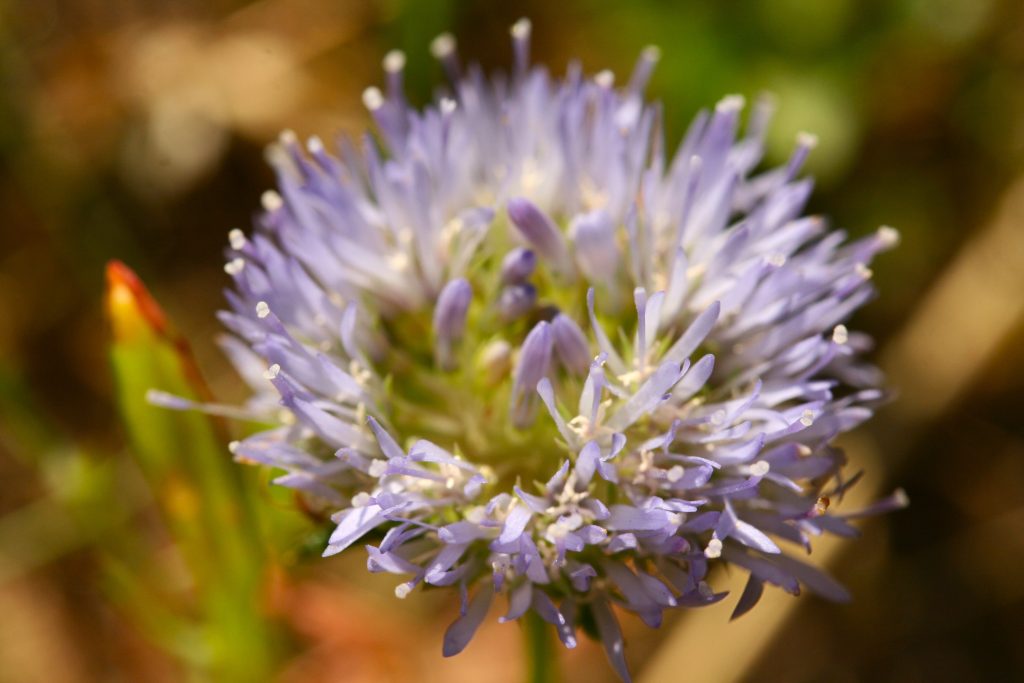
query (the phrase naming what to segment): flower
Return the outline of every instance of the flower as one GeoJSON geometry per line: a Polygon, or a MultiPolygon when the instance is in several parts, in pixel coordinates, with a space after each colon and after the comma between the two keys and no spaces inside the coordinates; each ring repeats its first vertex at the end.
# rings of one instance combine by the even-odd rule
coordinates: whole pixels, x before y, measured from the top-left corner
{"type": "MultiPolygon", "coordinates": [[[[445,656],[464,649],[498,595],[506,596],[508,622],[534,610],[572,648],[580,626],[600,638],[618,675],[629,680],[615,605],[657,627],[666,608],[705,606],[724,598],[706,583],[710,566],[728,562],[750,573],[734,614],[753,608],[767,582],[796,595],[802,585],[833,600],[846,600],[847,592],[833,580],[782,550],[782,542],[809,550],[812,535],[852,535],[851,515],[827,509],[852,482],[842,480],[843,454],[831,440],[866,420],[881,397],[878,372],[860,358],[872,342],[843,324],[874,293],[867,264],[897,238],[889,227],[852,243],[818,217],[800,215],[813,183],[799,174],[814,139],[803,134],[784,167],[759,172],[769,105],[758,102],[740,137],[741,97],[731,96],[697,116],[674,156],[665,151],[660,110],[642,95],[659,53],[646,48],[626,86],[617,89],[610,71],[587,79],[575,64],[561,81],[528,62],[531,24],[523,19],[511,29],[516,63],[509,77],[487,80],[476,65],[463,69],[448,34],[432,45],[452,81],[450,95],[417,112],[402,94],[403,55],[394,51],[384,59],[387,89],[368,88],[363,96],[380,136],[340,142],[333,154],[315,137],[303,149],[289,132],[270,150],[280,189],[267,192],[252,236],[232,231],[226,269],[235,282],[222,321],[234,334],[224,347],[255,392],[248,413],[278,426],[233,444],[235,458],[284,471],[275,480],[329,513],[335,526],[325,556],[364,542],[370,571],[401,575],[394,594],[403,599],[420,585],[451,586],[461,595],[461,614],[444,635],[445,656]]],[[[890,509],[906,502],[899,491],[867,512],[890,509]]]]}

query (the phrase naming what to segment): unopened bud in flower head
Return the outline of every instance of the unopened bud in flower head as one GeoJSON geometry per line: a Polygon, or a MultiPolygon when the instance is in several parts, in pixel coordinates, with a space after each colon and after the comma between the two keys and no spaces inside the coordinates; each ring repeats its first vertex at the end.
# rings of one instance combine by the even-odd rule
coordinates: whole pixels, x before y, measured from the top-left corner
{"type": "Polygon", "coordinates": [[[533,420],[537,398],[536,388],[541,379],[545,377],[549,371],[553,347],[553,336],[550,323],[541,320],[530,332],[523,343],[515,370],[511,401],[511,419],[514,426],[521,429],[530,425],[533,420]]]}
{"type": "Polygon", "coordinates": [[[506,321],[511,321],[527,315],[536,306],[537,294],[536,288],[531,283],[526,283],[504,287],[499,297],[498,310],[501,318],[506,321]]]}
{"type": "Polygon", "coordinates": [[[529,249],[518,247],[508,252],[503,260],[501,273],[503,282],[507,284],[520,284],[525,282],[533,272],[536,265],[536,257],[533,251],[529,249]]]}
{"type": "Polygon", "coordinates": [[[511,369],[512,346],[507,342],[499,339],[487,344],[480,353],[477,359],[477,367],[483,374],[488,385],[493,385],[498,383],[508,375],[511,369]]]}
{"type": "Polygon", "coordinates": [[[509,200],[507,206],[508,216],[517,230],[530,245],[543,258],[557,271],[561,271],[565,268],[568,256],[567,248],[561,231],[549,217],[530,201],[520,196],[509,200]]]}
{"type": "Polygon", "coordinates": [[[435,337],[435,351],[439,365],[444,369],[451,369],[454,365],[453,348],[462,339],[465,329],[467,313],[472,297],[472,290],[467,280],[459,278],[447,283],[439,294],[433,317],[433,329],[435,337]]]}
{"type": "Polygon", "coordinates": [[[554,349],[560,361],[571,372],[581,376],[585,376],[589,368],[593,355],[586,338],[579,326],[570,318],[564,314],[560,313],[552,320],[551,326],[554,340],[554,349]]]}
{"type": "Polygon", "coordinates": [[[615,240],[614,225],[608,213],[603,210],[596,210],[576,217],[572,222],[569,229],[570,236],[574,244],[577,264],[585,276],[592,281],[606,281],[614,275],[622,258],[615,240]]]}

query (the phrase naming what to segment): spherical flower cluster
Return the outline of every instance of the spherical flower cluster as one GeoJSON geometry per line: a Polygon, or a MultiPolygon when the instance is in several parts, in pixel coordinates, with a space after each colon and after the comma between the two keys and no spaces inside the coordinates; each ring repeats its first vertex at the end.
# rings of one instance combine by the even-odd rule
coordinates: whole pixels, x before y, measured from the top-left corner
{"type": "MultiPolygon", "coordinates": [[[[873,294],[869,262],[897,238],[889,228],[852,243],[817,217],[800,215],[813,183],[799,174],[814,139],[802,135],[786,165],[759,170],[769,106],[758,104],[741,130],[742,98],[731,96],[697,116],[674,155],[665,150],[659,106],[645,102],[643,92],[659,53],[648,47],[623,88],[608,71],[586,78],[575,63],[560,81],[528,62],[530,24],[522,20],[512,28],[515,62],[512,74],[487,80],[477,66],[463,67],[447,34],[432,44],[452,83],[448,94],[420,112],[406,104],[402,86],[404,56],[394,51],[385,58],[386,89],[366,89],[363,99],[380,133],[355,143],[343,138],[333,153],[316,137],[302,149],[290,133],[270,150],[280,190],[266,193],[253,235],[232,231],[227,272],[235,279],[223,321],[233,333],[225,348],[255,391],[246,411],[277,426],[232,445],[237,459],[282,470],[275,483],[301,491],[307,504],[329,512],[335,526],[324,555],[365,543],[369,571],[399,575],[395,594],[403,599],[420,585],[451,586],[461,597],[461,614],[444,635],[444,655],[462,651],[499,594],[507,600],[506,622],[534,610],[572,648],[580,626],[601,639],[618,674],[628,679],[615,605],[657,627],[666,608],[708,605],[722,599],[706,582],[711,565],[727,562],[750,573],[735,614],[751,609],[768,582],[796,595],[802,585],[835,601],[848,597],[842,586],[780,548],[780,543],[809,551],[811,538],[824,532],[852,536],[851,516],[829,511],[829,498],[846,488],[833,438],[866,420],[880,397],[878,373],[859,358],[871,341],[843,324],[873,294]]],[[[875,506],[879,510],[902,503],[898,495],[875,506]]]]}

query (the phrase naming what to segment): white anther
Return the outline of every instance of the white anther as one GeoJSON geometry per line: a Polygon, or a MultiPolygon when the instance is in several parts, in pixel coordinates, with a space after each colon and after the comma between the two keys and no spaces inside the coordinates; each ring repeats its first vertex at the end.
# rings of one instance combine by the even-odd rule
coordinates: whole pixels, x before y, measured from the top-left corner
{"type": "Polygon", "coordinates": [[[231,260],[224,265],[224,272],[232,276],[236,275],[242,271],[245,265],[245,260],[239,257],[231,260]]]}
{"type": "Polygon", "coordinates": [[[380,90],[376,87],[370,86],[363,91],[362,98],[365,107],[372,112],[377,110],[384,105],[384,97],[380,90]]]}
{"type": "Polygon", "coordinates": [[[247,239],[242,230],[236,228],[231,230],[228,234],[229,243],[232,249],[237,251],[243,249],[247,243],[247,239]]]}
{"type": "Polygon", "coordinates": [[[804,411],[800,419],[800,423],[805,427],[809,427],[813,424],[815,415],[814,416],[814,412],[808,409],[804,411]]]}
{"type": "Polygon", "coordinates": [[[312,154],[318,154],[324,151],[324,145],[322,140],[319,136],[313,135],[307,141],[306,146],[308,151],[312,154]]]}
{"type": "Polygon", "coordinates": [[[268,368],[263,374],[264,378],[268,380],[272,380],[278,377],[281,369],[279,364],[275,363],[268,368]]]}
{"type": "Polygon", "coordinates": [[[520,40],[529,38],[531,31],[532,25],[529,19],[524,17],[515,22],[510,29],[510,33],[513,38],[520,40]]]}
{"type": "Polygon", "coordinates": [[[293,145],[297,143],[297,135],[292,129],[286,129],[281,131],[279,135],[279,142],[283,145],[288,146],[293,145]]]}
{"type": "Polygon", "coordinates": [[[282,207],[284,202],[280,195],[275,190],[266,190],[261,196],[261,203],[264,209],[269,212],[273,212],[276,211],[282,207]]]}
{"type": "Polygon", "coordinates": [[[454,112],[457,108],[457,102],[453,99],[446,97],[442,97],[440,101],[440,110],[443,115],[449,115],[454,112]]]}
{"type": "Polygon", "coordinates": [[[809,149],[814,149],[818,144],[818,136],[809,132],[799,132],[796,137],[797,143],[800,146],[809,149]]]}
{"type": "Polygon", "coordinates": [[[765,476],[770,471],[770,463],[761,459],[749,466],[749,471],[752,476],[759,477],[765,476]]]}
{"type": "Polygon", "coordinates": [[[849,337],[847,328],[841,324],[834,328],[832,336],[832,341],[838,345],[842,345],[847,343],[849,337]]]}
{"type": "Polygon", "coordinates": [[[229,452],[233,454],[237,452],[239,445],[240,447],[240,441],[234,440],[228,443],[228,448],[229,452]]]}
{"type": "Polygon", "coordinates": [[[264,301],[259,301],[255,307],[255,311],[258,318],[263,319],[267,317],[271,312],[268,304],[264,301]]]}
{"type": "Polygon", "coordinates": [[[446,32],[435,37],[431,43],[430,47],[430,51],[433,57],[440,59],[448,56],[454,52],[456,48],[456,41],[453,35],[446,32]]]}
{"type": "Polygon", "coordinates": [[[680,465],[675,465],[667,471],[667,479],[672,483],[676,483],[683,477],[685,472],[683,467],[680,465]]]}
{"type": "Polygon", "coordinates": [[[594,76],[595,83],[602,88],[609,89],[614,85],[615,77],[613,72],[607,69],[599,72],[594,76]]]}
{"type": "Polygon", "coordinates": [[[766,258],[766,262],[770,265],[777,267],[782,267],[787,261],[787,257],[783,254],[776,253],[770,255],[766,258]]]}
{"type": "Polygon", "coordinates": [[[745,103],[744,96],[737,94],[725,96],[715,107],[717,112],[721,112],[738,111],[742,109],[745,103]]]}
{"type": "Polygon", "coordinates": [[[359,492],[353,496],[350,503],[352,507],[357,508],[365,507],[370,504],[371,498],[369,494],[365,492],[359,492]]]}
{"type": "Polygon", "coordinates": [[[648,45],[643,50],[641,54],[643,59],[650,62],[656,62],[660,60],[661,56],[661,49],[656,45],[648,45]]]}
{"type": "Polygon", "coordinates": [[[387,472],[388,464],[386,460],[378,459],[374,459],[370,464],[368,471],[369,474],[374,477],[381,477],[387,472]]]}
{"type": "Polygon", "coordinates": [[[854,272],[864,280],[870,279],[873,275],[873,271],[863,263],[856,263],[854,267],[854,272]]]}
{"type": "Polygon", "coordinates": [[[706,558],[712,559],[719,558],[721,555],[723,544],[718,538],[712,538],[703,552],[706,558]]]}
{"type": "Polygon", "coordinates": [[[901,239],[898,230],[889,226],[883,226],[878,229],[878,236],[883,246],[888,248],[897,245],[901,239]]]}
{"type": "Polygon", "coordinates": [[[400,50],[390,50],[385,56],[382,62],[383,69],[390,73],[398,72],[403,70],[406,64],[406,55],[400,50]]]}
{"type": "Polygon", "coordinates": [[[404,599],[412,592],[413,588],[407,581],[406,583],[402,583],[395,587],[394,592],[395,596],[400,599],[404,599]]]}

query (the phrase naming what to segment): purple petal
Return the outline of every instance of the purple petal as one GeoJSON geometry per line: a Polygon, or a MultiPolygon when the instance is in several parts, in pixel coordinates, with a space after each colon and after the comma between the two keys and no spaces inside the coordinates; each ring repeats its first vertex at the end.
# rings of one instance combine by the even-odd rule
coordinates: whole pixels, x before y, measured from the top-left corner
{"type": "Polygon", "coordinates": [[[467,646],[489,610],[493,596],[493,587],[487,582],[483,582],[469,604],[465,614],[457,619],[448,628],[444,636],[443,649],[443,656],[450,657],[459,653],[467,646]]]}

